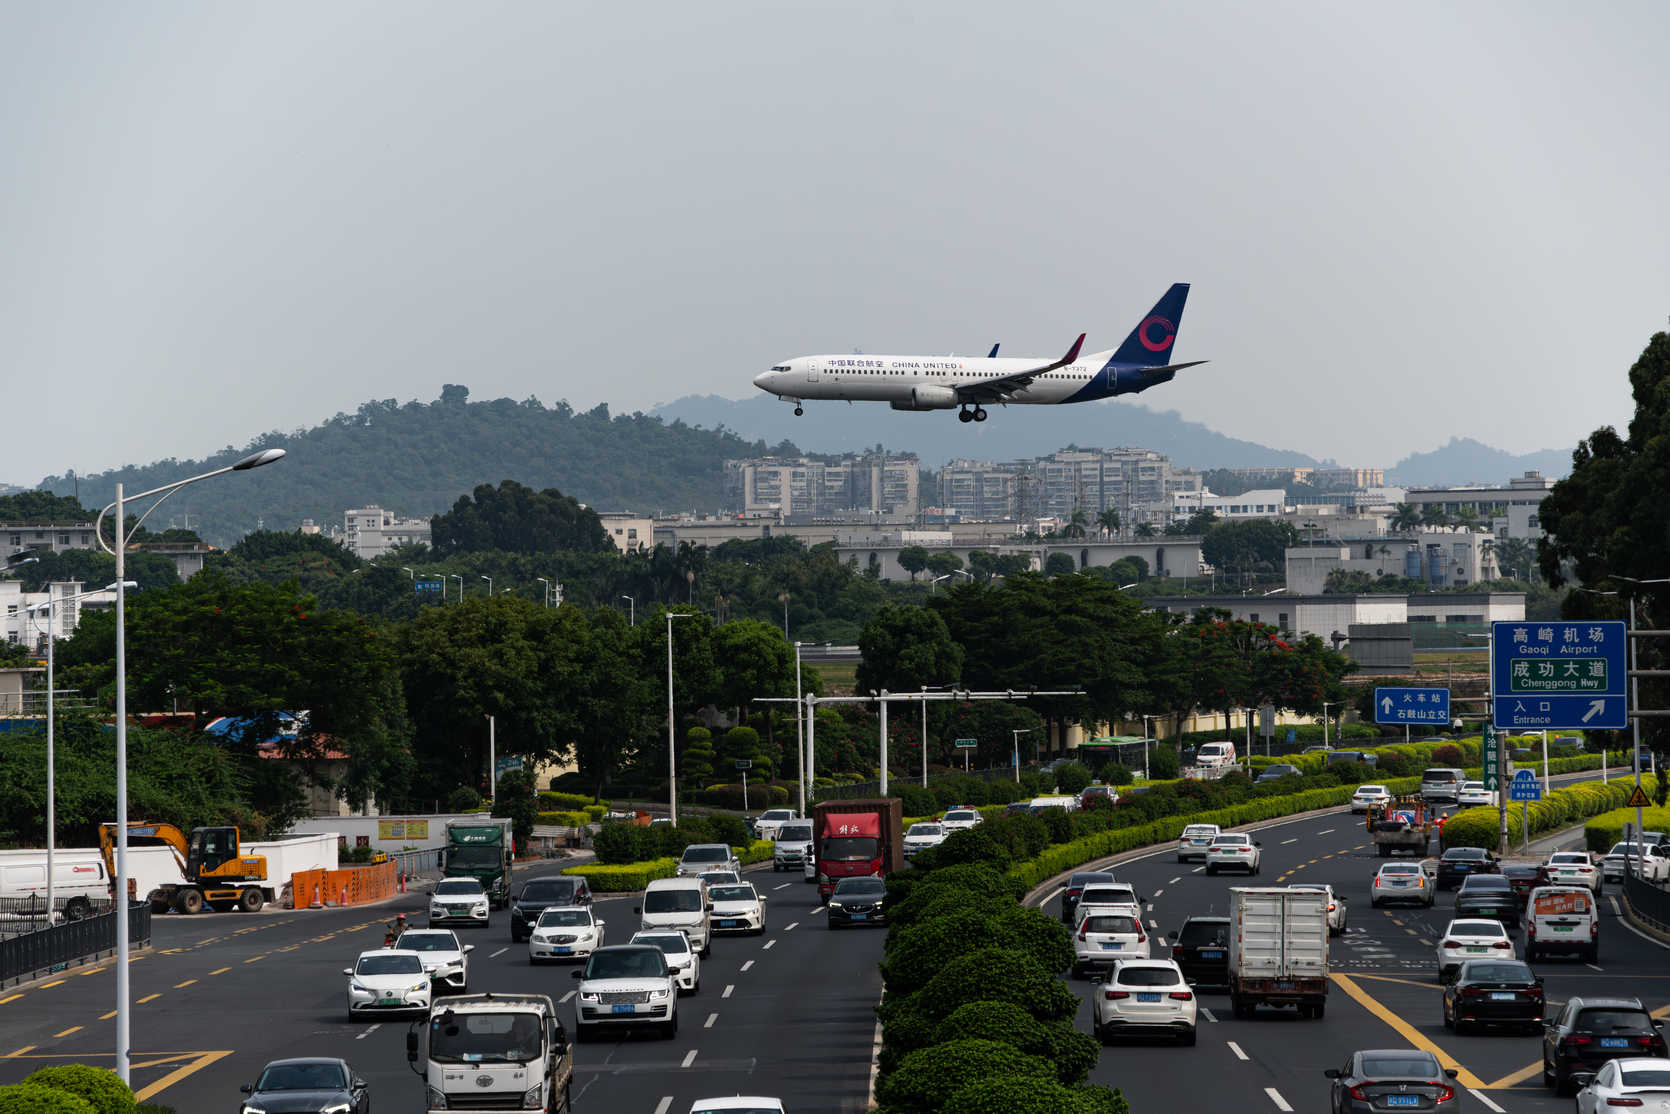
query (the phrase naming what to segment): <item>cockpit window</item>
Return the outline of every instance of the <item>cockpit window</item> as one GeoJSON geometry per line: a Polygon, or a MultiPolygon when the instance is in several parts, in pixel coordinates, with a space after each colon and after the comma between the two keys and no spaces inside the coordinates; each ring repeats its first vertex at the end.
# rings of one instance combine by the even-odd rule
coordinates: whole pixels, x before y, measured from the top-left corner
{"type": "Polygon", "coordinates": [[[776,365],[771,368],[772,371],[781,372],[786,372],[791,370],[789,365],[776,365]]]}

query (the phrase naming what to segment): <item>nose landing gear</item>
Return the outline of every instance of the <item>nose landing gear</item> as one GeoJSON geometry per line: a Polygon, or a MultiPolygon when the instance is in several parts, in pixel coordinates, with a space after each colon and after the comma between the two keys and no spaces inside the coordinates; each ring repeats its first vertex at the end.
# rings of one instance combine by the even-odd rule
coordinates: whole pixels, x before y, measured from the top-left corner
{"type": "Polygon", "coordinates": [[[804,410],[802,406],[796,405],[794,411],[794,415],[798,417],[804,415],[804,410]]]}

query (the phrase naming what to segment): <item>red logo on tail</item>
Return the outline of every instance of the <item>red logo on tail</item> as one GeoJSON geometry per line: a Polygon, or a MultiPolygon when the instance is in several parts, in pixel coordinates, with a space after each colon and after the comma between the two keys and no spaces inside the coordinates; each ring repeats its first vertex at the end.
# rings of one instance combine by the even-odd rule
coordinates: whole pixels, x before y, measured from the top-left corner
{"type": "Polygon", "coordinates": [[[1138,326],[1137,335],[1139,341],[1148,351],[1159,352],[1167,350],[1173,343],[1176,329],[1172,322],[1156,314],[1146,319],[1138,326]],[[1156,327],[1160,333],[1159,339],[1151,339],[1150,330],[1156,327]]]}

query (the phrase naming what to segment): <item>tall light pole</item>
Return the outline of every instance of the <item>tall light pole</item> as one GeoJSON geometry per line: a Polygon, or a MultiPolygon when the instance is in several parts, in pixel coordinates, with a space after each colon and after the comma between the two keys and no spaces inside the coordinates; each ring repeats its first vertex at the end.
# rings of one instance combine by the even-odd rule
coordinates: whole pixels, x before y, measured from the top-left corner
{"type": "MultiPolygon", "coordinates": [[[[97,543],[114,557],[116,568],[116,757],[116,849],[115,906],[120,915],[116,917],[116,1071],[123,1083],[130,1083],[130,942],[128,888],[126,660],[125,645],[125,553],[132,531],[126,527],[124,484],[115,484],[115,500],[102,509],[94,526],[97,543]],[[102,535],[102,520],[114,509],[115,515],[113,530],[114,546],[107,544],[102,535]]],[[[160,497],[135,521],[134,530],[171,494],[184,486],[233,471],[245,471],[278,461],[286,455],[284,449],[267,449],[248,455],[231,465],[133,495],[134,501],[155,495],[160,497]]]]}
{"type": "Polygon", "coordinates": [[[921,713],[921,739],[922,761],[921,784],[924,789],[928,786],[928,747],[927,724],[927,686],[922,684],[921,713]]]}
{"type": "Polygon", "coordinates": [[[802,644],[796,640],[794,644],[795,650],[797,752],[798,813],[803,819],[806,815],[807,756],[805,747],[804,716],[806,709],[802,694],[801,650],[802,644]]]}
{"type": "Polygon", "coordinates": [[[550,603],[551,583],[549,579],[540,577],[535,580],[544,586],[543,605],[549,609],[550,603]]]}
{"type": "MultiPolygon", "coordinates": [[[[1628,624],[1626,635],[1628,640],[1630,681],[1631,685],[1630,706],[1634,713],[1632,717],[1632,769],[1636,792],[1640,793],[1641,773],[1640,753],[1641,749],[1638,680],[1639,666],[1635,635],[1636,624],[1635,607],[1635,592],[1630,592],[1628,604],[1628,624]]],[[[1639,587],[1670,583],[1670,578],[1641,579],[1615,575],[1611,579],[1633,584],[1639,587]]],[[[1637,805],[1635,813],[1634,841],[1640,841],[1643,824],[1642,808],[1637,805]]],[[[1633,866],[1639,875],[1639,865],[1626,859],[1626,875],[1633,866]]],[[[1626,854],[1631,849],[1626,840],[1626,854]]]]}
{"type": "Polygon", "coordinates": [[[412,568],[406,567],[401,567],[401,571],[405,571],[409,573],[409,578],[415,582],[415,572],[412,568]]]}
{"type": "Polygon", "coordinates": [[[626,599],[629,603],[629,627],[635,627],[635,598],[629,595],[622,594],[619,598],[626,599]]]}
{"type": "Polygon", "coordinates": [[[1032,729],[1012,729],[1012,764],[1014,772],[1014,781],[1019,784],[1019,765],[1018,736],[1023,733],[1032,733],[1032,729]]]}
{"type": "Polygon", "coordinates": [[[785,639],[789,637],[788,605],[790,597],[790,593],[786,591],[780,593],[779,599],[783,606],[783,627],[785,639]]]}
{"type": "Polygon", "coordinates": [[[464,597],[464,586],[463,577],[458,574],[447,574],[448,579],[456,580],[459,582],[460,596],[460,602],[462,602],[464,597]]]}
{"type": "Polygon", "coordinates": [[[1144,729],[1144,779],[1148,780],[1150,776],[1149,769],[1149,721],[1163,718],[1162,714],[1142,714],[1144,729]]]}
{"type": "Polygon", "coordinates": [[[492,577],[486,575],[482,575],[479,577],[488,583],[488,591],[487,593],[490,598],[493,594],[493,582],[492,577]]]}
{"type": "Polygon", "coordinates": [[[496,761],[496,730],[495,717],[491,714],[486,715],[489,726],[489,762],[490,768],[489,781],[490,791],[489,796],[490,802],[496,803],[497,766],[496,761]]]}
{"type": "Polygon", "coordinates": [[[1324,701],[1322,715],[1323,719],[1324,735],[1323,744],[1326,748],[1328,744],[1328,729],[1329,725],[1328,708],[1332,706],[1339,706],[1344,702],[1332,702],[1324,701]]]}
{"type": "Polygon", "coordinates": [[[950,573],[935,577],[931,580],[930,589],[930,595],[935,593],[939,582],[950,578],[950,573]]]}
{"type": "Polygon", "coordinates": [[[674,619],[694,617],[695,613],[676,613],[669,611],[666,614],[667,626],[668,732],[669,752],[669,809],[672,822],[676,827],[677,819],[676,748],[674,706],[674,683],[672,625],[674,619]]]}
{"type": "Polygon", "coordinates": [[[888,691],[884,688],[878,693],[880,702],[879,767],[879,795],[884,798],[888,794],[888,691]]]}

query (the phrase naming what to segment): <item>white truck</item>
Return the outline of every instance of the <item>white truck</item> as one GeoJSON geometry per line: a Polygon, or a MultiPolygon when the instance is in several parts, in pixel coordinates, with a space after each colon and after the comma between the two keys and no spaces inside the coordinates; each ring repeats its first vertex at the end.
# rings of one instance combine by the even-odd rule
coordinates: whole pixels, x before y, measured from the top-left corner
{"type": "MultiPolygon", "coordinates": [[[[56,848],[53,854],[52,887],[54,911],[67,920],[80,920],[92,915],[96,905],[106,905],[110,899],[110,880],[98,848],[56,848]]],[[[47,889],[47,852],[43,849],[0,850],[0,898],[12,901],[19,910],[33,909],[37,902],[43,912],[47,889]]]]}
{"type": "Polygon", "coordinates": [[[485,993],[435,998],[426,1019],[413,1024],[407,1035],[407,1058],[413,1069],[424,1078],[426,1095],[423,1110],[433,1113],[464,1109],[491,1114],[525,1114],[529,1111],[569,1114],[574,1065],[571,1043],[549,996],[539,994],[485,993]],[[425,1030],[427,1048],[420,1051],[419,1026],[425,1030]]]}
{"type": "Polygon", "coordinates": [[[1228,967],[1232,1012],[1237,1019],[1252,1017],[1257,1006],[1295,1006],[1303,1018],[1323,1018],[1329,986],[1329,936],[1327,896],[1320,892],[1271,887],[1235,887],[1231,889],[1228,967]]]}

